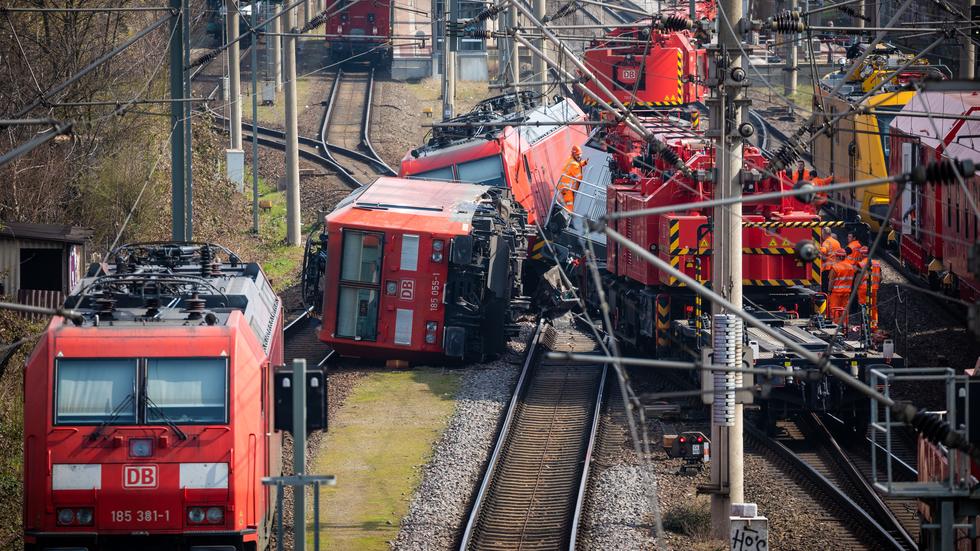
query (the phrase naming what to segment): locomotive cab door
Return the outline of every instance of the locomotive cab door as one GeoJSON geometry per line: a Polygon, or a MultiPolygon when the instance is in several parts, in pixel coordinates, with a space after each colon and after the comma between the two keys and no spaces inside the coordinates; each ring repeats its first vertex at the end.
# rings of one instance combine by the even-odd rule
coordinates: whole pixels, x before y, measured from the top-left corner
{"type": "Polygon", "coordinates": [[[378,322],[384,237],[382,233],[344,230],[340,271],[340,282],[338,294],[336,332],[336,336],[358,340],[376,341],[378,333],[378,322]]]}

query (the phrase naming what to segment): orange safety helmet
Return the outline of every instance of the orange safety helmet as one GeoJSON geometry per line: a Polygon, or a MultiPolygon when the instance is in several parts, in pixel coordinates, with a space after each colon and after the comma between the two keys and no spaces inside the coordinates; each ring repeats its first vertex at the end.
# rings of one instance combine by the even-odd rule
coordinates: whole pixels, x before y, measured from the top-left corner
{"type": "Polygon", "coordinates": [[[573,155],[581,155],[582,151],[580,147],[577,145],[573,145],[571,149],[572,156],[573,155]]]}

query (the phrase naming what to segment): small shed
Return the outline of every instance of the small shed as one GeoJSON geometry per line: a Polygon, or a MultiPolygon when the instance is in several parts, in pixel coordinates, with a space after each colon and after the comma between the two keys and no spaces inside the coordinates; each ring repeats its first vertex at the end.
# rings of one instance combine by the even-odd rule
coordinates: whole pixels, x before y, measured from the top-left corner
{"type": "Polygon", "coordinates": [[[15,297],[18,302],[43,306],[60,305],[64,298],[80,280],[85,270],[86,246],[92,235],[92,231],[81,227],[55,224],[37,224],[0,221],[0,296],[15,297]]]}

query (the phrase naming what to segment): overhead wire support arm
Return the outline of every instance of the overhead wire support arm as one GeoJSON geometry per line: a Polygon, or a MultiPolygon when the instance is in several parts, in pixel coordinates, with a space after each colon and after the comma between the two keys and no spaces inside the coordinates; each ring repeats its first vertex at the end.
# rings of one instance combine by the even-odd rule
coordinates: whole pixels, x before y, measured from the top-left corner
{"type": "Polygon", "coordinates": [[[155,21],[109,52],[103,55],[58,85],[44,93],[30,105],[18,111],[12,118],[20,118],[39,106],[46,105],[51,98],[76,82],[103,64],[128,48],[158,28],[171,21],[172,15],[168,15],[155,21]]]}
{"type": "Polygon", "coordinates": [[[0,167],[26,154],[54,138],[67,133],[71,130],[73,123],[69,122],[59,124],[49,131],[39,134],[30,140],[21,144],[12,150],[0,156],[0,167]]]}

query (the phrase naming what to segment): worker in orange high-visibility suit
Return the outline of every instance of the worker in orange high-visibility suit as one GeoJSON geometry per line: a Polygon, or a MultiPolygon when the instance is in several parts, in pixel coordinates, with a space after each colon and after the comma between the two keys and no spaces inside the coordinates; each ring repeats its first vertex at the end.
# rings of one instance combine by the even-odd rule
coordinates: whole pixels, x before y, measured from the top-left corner
{"type": "Polygon", "coordinates": [[[822,291],[826,293],[829,292],[830,278],[830,269],[832,265],[836,260],[837,251],[842,250],[841,245],[836,236],[829,228],[824,228],[823,231],[824,238],[821,244],[820,249],[821,263],[822,267],[821,282],[822,291]]]}
{"type": "Polygon", "coordinates": [[[819,177],[815,168],[810,174],[812,183],[818,190],[814,198],[813,203],[818,211],[825,205],[828,200],[828,194],[825,192],[820,192],[819,188],[826,186],[832,183],[834,179],[832,175],[827,177],[819,177]]]}
{"type": "Polygon", "coordinates": [[[861,243],[854,234],[849,232],[847,235],[847,258],[853,265],[857,266],[862,257],[860,252],[862,247],[861,243]]]}
{"type": "Polygon", "coordinates": [[[854,281],[855,271],[855,265],[844,258],[846,253],[840,249],[836,255],[837,261],[830,267],[831,277],[829,301],[830,314],[835,323],[842,324],[847,320],[847,304],[854,281]]]}
{"type": "Polygon", "coordinates": [[[868,268],[858,285],[858,292],[857,296],[859,304],[866,305],[871,331],[877,330],[878,324],[878,293],[882,279],[882,271],[880,261],[871,259],[867,255],[867,247],[862,247],[861,252],[863,256],[857,268],[856,277],[867,267],[870,259],[870,268],[868,268]]]}
{"type": "Polygon", "coordinates": [[[806,169],[804,160],[799,160],[795,169],[787,168],[786,170],[786,174],[789,180],[794,184],[800,181],[810,181],[810,171],[806,169]]]}
{"type": "Polygon", "coordinates": [[[582,169],[588,164],[588,160],[582,158],[582,153],[581,148],[577,145],[573,145],[571,149],[571,155],[566,164],[558,183],[557,188],[559,195],[558,199],[568,211],[574,211],[575,192],[579,189],[583,174],[582,169]]]}

